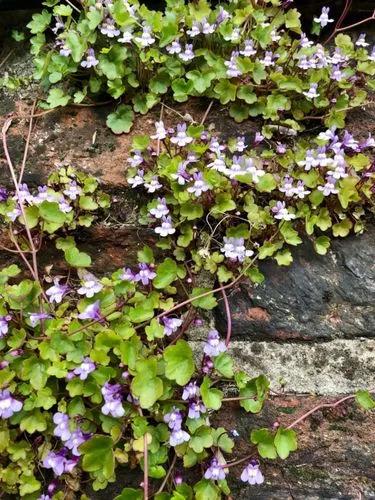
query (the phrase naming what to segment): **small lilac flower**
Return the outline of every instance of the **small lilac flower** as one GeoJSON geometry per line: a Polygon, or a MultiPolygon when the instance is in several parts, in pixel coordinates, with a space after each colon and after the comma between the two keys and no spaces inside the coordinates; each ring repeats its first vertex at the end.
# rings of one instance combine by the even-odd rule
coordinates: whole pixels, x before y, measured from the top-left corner
{"type": "Polygon", "coordinates": [[[73,207],[69,205],[69,204],[62,195],[61,197],[58,201],[59,205],[59,210],[64,213],[68,213],[72,211],[73,209],[73,207]]]}
{"type": "Polygon", "coordinates": [[[192,142],[193,140],[194,139],[186,134],[187,127],[185,123],[182,124],[178,124],[177,127],[177,132],[176,136],[172,137],[170,139],[173,144],[177,144],[179,147],[183,147],[192,142]]]}
{"type": "Polygon", "coordinates": [[[193,38],[199,35],[200,33],[200,27],[199,22],[195,21],[194,21],[191,29],[186,31],[186,32],[189,36],[193,38]]]}
{"type": "Polygon", "coordinates": [[[260,59],[259,63],[260,62],[266,67],[274,66],[275,64],[274,59],[276,56],[270,51],[266,51],[263,59],[260,59]]]}
{"type": "Polygon", "coordinates": [[[73,370],[73,373],[78,376],[82,380],[86,380],[89,374],[95,370],[96,369],[96,365],[95,364],[89,357],[85,357],[82,362],[81,365],[73,370]]]}
{"type": "Polygon", "coordinates": [[[370,55],[369,53],[368,59],[372,61],[375,61],[375,46],[373,46],[371,53],[370,55]]]}
{"type": "Polygon", "coordinates": [[[285,144],[278,142],[276,144],[276,152],[279,154],[284,154],[287,150],[287,148],[285,144]]]}
{"type": "Polygon", "coordinates": [[[135,275],[130,268],[124,268],[122,273],[120,277],[121,280],[131,281],[130,282],[134,281],[135,275]]]}
{"type": "Polygon", "coordinates": [[[87,271],[77,271],[81,281],[82,286],[77,290],[77,294],[84,295],[88,298],[92,298],[94,295],[102,290],[103,286],[93,274],[87,271]]]}
{"type": "Polygon", "coordinates": [[[169,210],[166,204],[166,202],[165,198],[158,198],[156,207],[150,209],[149,212],[150,214],[159,219],[169,214],[169,210]]]}
{"type": "Polygon", "coordinates": [[[204,477],[205,479],[209,479],[214,481],[217,480],[224,480],[226,476],[225,470],[224,469],[218,462],[216,458],[214,458],[205,472],[204,477]]]}
{"type": "Polygon", "coordinates": [[[101,321],[102,320],[102,316],[100,310],[100,301],[98,300],[93,303],[87,306],[84,311],[79,314],[78,313],[78,318],[81,319],[89,319],[97,321],[101,321]]]}
{"type": "Polygon", "coordinates": [[[235,147],[237,152],[242,152],[246,150],[247,148],[247,146],[245,142],[245,139],[242,135],[241,137],[237,137],[235,147]]]}
{"type": "Polygon", "coordinates": [[[0,418],[5,419],[9,418],[15,413],[19,412],[23,408],[23,403],[15,399],[12,395],[8,390],[4,389],[5,390],[0,390],[0,418]]]}
{"type": "Polygon", "coordinates": [[[180,185],[185,185],[186,183],[190,178],[190,177],[186,170],[186,165],[185,167],[184,163],[180,163],[180,165],[178,167],[177,172],[176,174],[172,174],[171,177],[175,180],[177,180],[177,183],[180,185]]]}
{"type": "Polygon", "coordinates": [[[339,190],[335,187],[336,185],[336,179],[330,176],[326,177],[326,182],[324,186],[318,186],[318,190],[322,192],[324,196],[328,196],[331,194],[338,194],[339,190]]]}
{"type": "Polygon", "coordinates": [[[122,388],[120,384],[111,384],[107,382],[104,385],[101,390],[105,403],[102,408],[102,413],[106,415],[110,415],[116,418],[122,417],[125,413],[122,403],[122,388]]]}
{"type": "Polygon", "coordinates": [[[17,205],[14,209],[6,213],[7,217],[13,222],[22,214],[21,210],[17,205]]]}
{"type": "Polygon", "coordinates": [[[229,78],[234,78],[239,76],[243,73],[242,72],[238,66],[237,64],[237,60],[239,53],[240,52],[235,51],[231,53],[231,57],[229,61],[225,61],[224,63],[227,68],[226,73],[229,78]]]}
{"type": "Polygon", "coordinates": [[[189,441],[190,439],[190,435],[185,431],[181,429],[180,430],[176,430],[171,433],[170,435],[169,444],[174,447],[189,441]]]}
{"type": "Polygon", "coordinates": [[[187,188],[188,192],[193,194],[197,197],[198,197],[204,192],[208,191],[210,188],[208,184],[203,180],[203,175],[201,172],[197,172],[193,174],[193,178],[194,182],[193,186],[187,188]]]}
{"type": "Polygon", "coordinates": [[[220,143],[216,137],[215,137],[211,139],[209,146],[210,151],[211,151],[219,155],[224,151],[225,151],[226,147],[224,144],[220,144],[220,143]]]}
{"type": "Polygon", "coordinates": [[[238,435],[240,435],[236,429],[233,429],[229,432],[231,432],[231,435],[235,438],[240,436],[238,435]]]}
{"type": "Polygon", "coordinates": [[[7,361],[1,361],[0,364],[0,370],[4,369],[8,367],[10,363],[7,361]]]}
{"type": "Polygon", "coordinates": [[[6,315],[4,316],[0,316],[0,339],[2,338],[8,333],[9,327],[8,323],[11,321],[12,317],[10,315],[6,315]]]}
{"type": "Polygon", "coordinates": [[[139,37],[135,37],[134,40],[143,48],[147,47],[151,45],[155,42],[155,38],[152,35],[152,30],[150,26],[144,26],[143,29],[142,35],[139,37]]]}
{"type": "MultiPolygon", "coordinates": [[[[223,173],[227,173],[227,166],[225,162],[225,156],[223,155],[221,155],[214,159],[214,161],[208,164],[207,167],[220,172],[223,173]]],[[[233,157],[233,161],[235,161],[235,158],[237,157],[233,157]]]]}
{"type": "Polygon", "coordinates": [[[0,187],[0,202],[4,202],[7,201],[8,197],[8,192],[6,188],[4,187],[0,187]]]}
{"type": "Polygon", "coordinates": [[[62,42],[60,47],[59,54],[64,57],[69,57],[71,54],[71,50],[66,44],[62,42]]]}
{"type": "Polygon", "coordinates": [[[164,324],[164,329],[165,335],[169,336],[177,331],[180,326],[181,326],[183,322],[181,319],[177,318],[171,318],[166,316],[162,318],[162,320],[164,324]]]}
{"type": "Polygon", "coordinates": [[[305,188],[304,182],[301,180],[300,179],[297,183],[297,185],[294,189],[294,195],[301,199],[305,198],[311,191],[305,188]]]}
{"type": "Polygon", "coordinates": [[[312,83],[310,86],[309,90],[307,92],[303,92],[304,95],[309,99],[313,99],[319,97],[320,95],[317,91],[318,84],[316,83],[312,83]]]}
{"type": "Polygon", "coordinates": [[[255,55],[257,51],[254,47],[254,41],[250,39],[248,39],[244,41],[244,47],[241,51],[240,49],[240,54],[246,57],[250,57],[253,55],[255,55]]]}
{"type": "Polygon", "coordinates": [[[363,149],[371,148],[375,147],[375,140],[371,135],[371,133],[369,133],[368,137],[358,145],[358,149],[361,151],[365,150],[363,149]]]}
{"type": "Polygon", "coordinates": [[[141,263],[137,266],[139,267],[139,271],[134,277],[134,281],[137,282],[141,281],[144,286],[148,285],[156,276],[156,274],[148,264],[144,263],[141,263]]]}
{"type": "Polygon", "coordinates": [[[51,497],[47,494],[41,494],[38,498],[38,500],[51,500],[51,497]]]}
{"type": "Polygon", "coordinates": [[[310,149],[306,151],[306,155],[304,160],[297,161],[297,165],[302,166],[303,166],[306,171],[310,171],[312,167],[316,167],[319,166],[319,162],[314,151],[310,149]]]}
{"type": "Polygon", "coordinates": [[[157,176],[153,176],[151,180],[149,182],[145,182],[144,185],[148,193],[153,193],[158,190],[162,188],[162,185],[158,180],[157,176]]]}
{"type": "Polygon", "coordinates": [[[196,381],[192,382],[191,382],[184,387],[182,397],[183,400],[190,400],[196,398],[199,394],[199,388],[196,381]]]}
{"type": "Polygon", "coordinates": [[[264,139],[264,137],[260,132],[256,132],[254,139],[254,145],[257,145],[261,143],[264,139]]]}
{"type": "Polygon", "coordinates": [[[62,300],[63,296],[67,293],[69,289],[68,285],[62,285],[59,283],[60,279],[58,278],[54,278],[54,285],[47,289],[46,291],[46,295],[49,296],[49,300],[51,303],[55,302],[58,304],[62,302],[62,300]]]}
{"type": "Polygon", "coordinates": [[[231,17],[231,15],[221,6],[220,5],[219,12],[216,18],[216,25],[218,26],[231,17]]]}
{"type": "Polygon", "coordinates": [[[312,59],[307,58],[307,56],[305,55],[303,55],[299,57],[299,60],[297,66],[302,69],[305,70],[316,67],[315,66],[315,64],[312,59]]]}
{"type": "Polygon", "coordinates": [[[65,27],[65,25],[61,17],[59,16],[55,16],[54,18],[55,22],[55,26],[52,28],[52,32],[56,35],[58,31],[63,30],[65,27]]]}
{"type": "Polygon", "coordinates": [[[78,456],[72,459],[66,458],[67,452],[67,448],[63,448],[57,453],[51,451],[46,456],[43,461],[43,467],[52,469],[55,475],[59,476],[65,473],[71,472],[77,464],[79,460],[78,456]]]}
{"type": "Polygon", "coordinates": [[[154,232],[158,234],[162,237],[166,237],[169,235],[173,234],[177,231],[176,230],[173,226],[171,217],[170,216],[166,217],[162,217],[161,221],[161,225],[156,227],[154,232]]]}
{"type": "Polygon", "coordinates": [[[252,460],[246,467],[243,471],[241,475],[241,480],[246,483],[251,484],[249,485],[262,484],[264,481],[264,477],[259,467],[259,462],[255,460],[252,460]]]}
{"type": "Polygon", "coordinates": [[[225,237],[223,238],[224,244],[222,248],[221,247],[221,252],[224,253],[225,257],[235,261],[242,262],[248,257],[253,256],[254,252],[250,250],[246,250],[244,243],[244,238],[225,237]]]}
{"type": "Polygon", "coordinates": [[[71,436],[71,432],[69,426],[69,418],[67,414],[60,412],[58,412],[54,414],[53,419],[54,424],[55,422],[54,434],[55,436],[60,437],[62,441],[67,441],[71,436]]]}
{"type": "Polygon", "coordinates": [[[291,220],[296,218],[295,214],[289,212],[285,205],[285,202],[278,201],[275,206],[271,209],[274,215],[275,219],[290,221],[291,220]]]}
{"type": "Polygon", "coordinates": [[[179,54],[182,50],[181,43],[180,45],[179,41],[176,40],[172,42],[171,45],[167,46],[166,49],[169,54],[179,54]]]}
{"type": "Polygon", "coordinates": [[[132,168],[138,167],[140,165],[144,162],[144,159],[141,152],[137,150],[133,152],[131,157],[128,158],[128,162],[132,168]]]}
{"type": "Polygon", "coordinates": [[[225,343],[220,338],[219,334],[217,330],[211,330],[208,334],[207,339],[204,345],[203,350],[206,355],[211,357],[215,357],[227,350],[225,343]]]}
{"type": "Polygon", "coordinates": [[[29,317],[30,321],[32,327],[35,328],[38,323],[43,320],[52,318],[52,316],[46,313],[30,313],[29,317]]]}
{"type": "Polygon", "coordinates": [[[205,374],[209,374],[213,370],[214,364],[211,358],[210,357],[205,355],[203,359],[202,368],[202,372],[205,374]]]}
{"type": "Polygon", "coordinates": [[[193,45],[191,44],[186,44],[184,50],[184,51],[179,53],[178,56],[182,61],[187,62],[192,60],[195,56],[193,49],[193,45]]]}
{"type": "Polygon", "coordinates": [[[167,132],[165,128],[164,124],[162,120],[158,121],[156,121],[155,124],[156,133],[150,137],[153,139],[162,140],[166,138],[167,136],[167,132]]]}
{"type": "Polygon", "coordinates": [[[360,34],[360,35],[355,43],[356,46],[361,47],[365,47],[369,46],[369,42],[368,44],[365,40],[366,38],[366,34],[364,33],[360,34]]]}
{"type": "Polygon", "coordinates": [[[128,179],[128,184],[131,185],[132,188],[136,188],[137,186],[145,184],[144,183],[144,170],[138,170],[134,177],[128,179]]]}
{"type": "Polygon", "coordinates": [[[200,418],[201,413],[206,413],[206,408],[203,403],[199,402],[192,402],[189,404],[188,417],[191,419],[196,419],[200,418]]]}
{"type": "Polygon", "coordinates": [[[116,28],[114,19],[107,17],[103,22],[100,27],[100,32],[110,38],[116,37],[120,35],[120,30],[116,28]]]}
{"type": "Polygon", "coordinates": [[[339,82],[344,78],[344,74],[343,73],[338,65],[336,65],[332,67],[332,71],[330,76],[332,80],[338,81],[339,82]]]}
{"type": "Polygon", "coordinates": [[[245,172],[251,174],[252,178],[252,180],[255,184],[259,182],[259,177],[261,177],[265,175],[265,171],[262,169],[257,167],[252,159],[253,158],[246,158],[244,164],[244,166],[245,172]]]}
{"type": "Polygon", "coordinates": [[[98,63],[99,65],[99,60],[95,58],[95,53],[93,48],[89,48],[87,51],[87,55],[85,60],[81,61],[81,66],[88,69],[92,67],[95,67],[98,63]]]}
{"type": "Polygon", "coordinates": [[[320,16],[317,18],[316,16],[314,19],[315,22],[319,24],[323,28],[329,24],[327,23],[331,23],[335,21],[334,20],[329,18],[329,14],[330,8],[328,7],[323,7],[320,16]]]}
{"type": "Polygon", "coordinates": [[[71,450],[72,454],[75,456],[80,456],[81,454],[79,450],[78,449],[79,446],[89,439],[90,435],[90,434],[83,433],[81,429],[75,429],[71,434],[70,438],[64,443],[67,448],[71,450]]]}
{"type": "Polygon", "coordinates": [[[167,423],[169,428],[173,431],[179,430],[181,429],[182,421],[182,416],[181,411],[175,408],[172,408],[174,409],[170,412],[164,415],[163,419],[165,423],[167,423]]]}
{"type": "Polygon", "coordinates": [[[353,135],[349,133],[349,132],[345,130],[344,136],[342,140],[342,145],[347,148],[354,150],[352,151],[357,151],[358,149],[358,141],[354,139],[353,135]]]}
{"type": "Polygon", "coordinates": [[[123,43],[129,43],[132,41],[133,37],[133,32],[131,29],[127,29],[123,32],[122,33],[120,38],[118,38],[118,42],[123,43]]]}
{"type": "Polygon", "coordinates": [[[313,44],[313,42],[309,40],[305,33],[301,33],[300,42],[301,47],[303,48],[307,48],[312,46],[313,44]]]}

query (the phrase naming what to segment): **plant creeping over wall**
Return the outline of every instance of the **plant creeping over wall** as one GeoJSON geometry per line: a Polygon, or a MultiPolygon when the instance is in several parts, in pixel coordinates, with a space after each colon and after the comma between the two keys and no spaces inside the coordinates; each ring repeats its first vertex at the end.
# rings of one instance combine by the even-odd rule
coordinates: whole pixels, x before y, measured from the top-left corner
{"type": "MultiPolygon", "coordinates": [[[[82,8],[53,1],[29,23],[37,75],[44,87],[51,87],[43,107],[90,103],[96,94],[108,93],[124,101],[108,119],[109,126],[118,133],[130,130],[134,112],[146,112],[168,92],[169,98],[182,101],[195,94],[219,99],[237,120],[259,115],[263,125],[254,137],[240,136],[225,141],[210,126],[181,123],[171,128],[160,117],[151,136],[135,136],[127,160],[128,187],[143,194],[138,222],[154,232],[156,245],[139,250],[136,265],[127,264],[110,274],[92,269],[91,257],[76,245],[76,232],[104,220],[111,198],[100,190],[99,181],[68,166],[53,172],[44,186],[34,189],[23,182],[28,146],[19,171],[14,167],[6,142],[12,119],[7,119],[2,130],[2,140],[13,189],[0,188],[1,246],[20,261],[0,269],[0,484],[3,491],[28,499],[62,499],[73,494],[88,499],[82,491],[88,481],[95,492],[115,481],[118,468],[136,469],[141,476],[125,487],[116,499],[213,500],[230,495],[230,475],[233,470],[246,485],[262,484],[266,480],[263,460],[283,460],[298,448],[296,426],[321,406],[309,410],[290,424],[249,429],[247,454],[239,456],[236,447],[237,431],[213,425],[213,417],[229,403],[238,402],[245,412],[260,413],[271,390],[264,374],[252,378],[238,368],[230,353],[231,319],[226,292],[243,279],[250,279],[256,287],[264,279],[256,263],[271,257],[284,267],[293,261],[293,247],[310,237],[318,254],[327,254],[331,239],[364,232],[367,214],[373,209],[375,169],[372,158],[375,142],[371,136],[359,139],[345,129],[345,111],[365,101],[374,68],[373,53],[367,49],[365,36],[353,43],[347,35],[338,35],[335,46],[326,49],[301,34],[297,10],[275,0],[258,5],[237,1],[212,9],[205,3],[168,2],[166,12],[151,13],[143,6],[116,0],[112,2],[81,2],[82,8]],[[201,319],[223,299],[227,313],[226,339],[201,319]],[[54,244],[64,264],[59,274],[53,266],[42,269],[38,259],[46,244],[54,244]],[[205,329],[205,340],[196,352],[184,337],[197,324],[205,329]],[[327,125],[314,137],[299,136],[308,119],[319,118],[327,125]],[[214,288],[201,285],[200,271],[213,274],[214,288]],[[281,127],[287,135],[272,137],[281,127]]],[[[371,391],[361,390],[332,403],[332,407],[355,399],[365,411],[375,407],[371,391]]],[[[315,20],[315,31],[331,22],[326,9],[315,20]]]]}

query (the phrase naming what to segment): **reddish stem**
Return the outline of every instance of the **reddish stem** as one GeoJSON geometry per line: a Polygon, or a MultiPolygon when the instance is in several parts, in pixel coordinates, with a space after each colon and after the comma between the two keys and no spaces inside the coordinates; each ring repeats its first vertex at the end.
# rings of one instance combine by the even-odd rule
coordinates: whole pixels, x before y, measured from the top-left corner
{"type": "Polygon", "coordinates": [[[221,290],[221,291],[223,298],[225,309],[227,320],[227,325],[226,346],[228,347],[230,343],[232,331],[232,320],[230,308],[228,299],[226,293],[224,289],[221,290]]]}

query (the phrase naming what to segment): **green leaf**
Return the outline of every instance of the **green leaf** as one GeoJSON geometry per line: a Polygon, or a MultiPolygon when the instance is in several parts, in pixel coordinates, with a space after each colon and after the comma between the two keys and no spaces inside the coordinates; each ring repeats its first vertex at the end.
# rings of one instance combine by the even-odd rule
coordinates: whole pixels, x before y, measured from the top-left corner
{"type": "Polygon", "coordinates": [[[205,376],[201,385],[200,389],[202,400],[206,408],[210,409],[217,410],[221,407],[222,403],[223,393],[221,390],[215,388],[211,388],[212,382],[209,377],[205,376]]]}
{"type": "Polygon", "coordinates": [[[345,237],[349,234],[351,229],[353,225],[350,219],[348,218],[344,218],[341,222],[333,225],[332,228],[333,235],[336,237],[345,237]]]}
{"type": "MultiPolygon", "coordinates": [[[[195,307],[198,307],[202,309],[209,310],[214,309],[217,305],[217,301],[213,294],[211,293],[203,297],[195,299],[192,303],[195,307]]],[[[193,298],[210,291],[210,289],[206,288],[194,288],[192,291],[191,297],[193,298]]]]}
{"type": "Polygon", "coordinates": [[[30,435],[37,431],[40,432],[44,432],[47,428],[47,420],[45,414],[42,414],[39,409],[35,409],[30,413],[27,416],[23,417],[20,423],[20,430],[28,432],[30,435]]]}
{"type": "Polygon", "coordinates": [[[276,253],[275,257],[274,257],[277,262],[278,265],[282,266],[286,266],[290,265],[293,261],[293,258],[291,253],[289,249],[284,249],[276,253]]]}
{"type": "Polygon", "coordinates": [[[32,21],[30,21],[27,25],[27,26],[30,30],[32,34],[36,34],[44,32],[50,24],[52,16],[48,11],[44,9],[41,13],[35,14],[32,17],[32,21]]]}
{"type": "Polygon", "coordinates": [[[131,385],[132,393],[139,399],[141,407],[145,409],[149,408],[163,395],[163,383],[160,378],[156,377],[157,369],[157,363],[156,358],[150,358],[146,360],[138,361],[137,366],[137,374],[133,379],[131,385]]]}
{"type": "Polygon", "coordinates": [[[153,281],[153,286],[158,289],[162,289],[165,288],[177,279],[177,272],[178,268],[176,262],[170,258],[166,258],[162,263],[157,266],[156,272],[156,276],[153,281]]]}
{"type": "Polygon", "coordinates": [[[229,114],[237,123],[241,123],[249,117],[249,108],[242,103],[238,102],[232,103],[229,109],[229,114]]]}
{"type": "Polygon", "coordinates": [[[369,391],[365,390],[359,390],[358,392],[357,390],[355,397],[356,401],[363,409],[367,410],[371,410],[375,409],[375,401],[369,391]]]}
{"type": "Polygon", "coordinates": [[[133,124],[134,115],[133,111],[131,107],[127,105],[120,105],[115,112],[110,114],[107,119],[106,123],[109,128],[116,134],[128,133],[130,130],[133,124]]]}
{"type": "Polygon", "coordinates": [[[212,71],[206,71],[202,73],[198,70],[194,70],[186,73],[186,77],[193,82],[194,89],[200,94],[202,94],[210,87],[211,83],[215,76],[215,73],[212,71]]]}
{"type": "Polygon", "coordinates": [[[217,93],[221,103],[226,104],[231,101],[235,101],[236,97],[237,87],[228,80],[220,80],[220,82],[215,85],[214,90],[217,93]]]}
{"type": "Polygon", "coordinates": [[[73,248],[69,248],[64,252],[66,261],[70,265],[77,268],[83,268],[91,266],[91,257],[87,254],[83,252],[81,252],[75,247],[71,247],[73,248]]]}
{"type": "Polygon", "coordinates": [[[278,429],[274,439],[274,443],[276,450],[278,454],[281,459],[285,459],[289,456],[290,452],[297,450],[297,435],[293,429],[284,429],[280,427],[278,429]]]}
{"type": "Polygon", "coordinates": [[[286,243],[290,244],[295,246],[301,244],[302,242],[301,238],[298,236],[298,232],[293,228],[292,223],[288,221],[286,222],[284,221],[280,226],[280,232],[282,235],[286,243]]]}
{"type": "Polygon", "coordinates": [[[168,379],[176,381],[178,385],[182,386],[187,384],[191,378],[195,370],[195,365],[191,348],[185,340],[178,340],[176,344],[167,347],[164,352],[164,359],[166,364],[165,369],[165,374],[168,379]]]}
{"type": "Polygon", "coordinates": [[[301,26],[300,19],[301,15],[298,11],[297,9],[293,8],[288,10],[285,15],[285,26],[292,31],[296,32],[297,33],[301,33],[301,26]]]}
{"type": "Polygon", "coordinates": [[[316,252],[321,255],[325,255],[329,249],[330,247],[330,238],[326,236],[322,235],[324,236],[319,236],[314,242],[314,247],[316,252]]]}
{"type": "Polygon", "coordinates": [[[210,427],[204,426],[200,426],[191,438],[189,442],[189,446],[193,449],[195,453],[200,453],[206,448],[210,448],[213,444],[213,440],[212,431],[210,427]]]}
{"type": "Polygon", "coordinates": [[[202,206],[192,202],[188,202],[183,204],[180,206],[180,212],[183,217],[186,217],[187,220],[194,220],[203,216],[203,208],[202,206]]]}
{"type": "Polygon", "coordinates": [[[250,86],[240,86],[237,92],[237,96],[238,98],[243,100],[248,104],[252,104],[256,102],[257,100],[257,95],[253,92],[253,88],[250,86]]]}
{"type": "Polygon", "coordinates": [[[232,378],[233,376],[233,360],[230,355],[224,352],[214,358],[214,368],[223,376],[227,378],[232,378]]]}
{"type": "Polygon", "coordinates": [[[86,49],[86,45],[82,36],[77,33],[73,31],[69,31],[69,32],[66,38],[66,42],[67,46],[71,49],[71,55],[74,62],[79,63],[82,59],[86,49]]]}
{"type": "Polygon", "coordinates": [[[80,450],[83,456],[82,465],[83,470],[89,472],[101,471],[105,478],[108,479],[113,476],[115,460],[114,462],[113,443],[112,437],[100,435],[94,435],[87,441],[80,446],[80,450]]]}
{"type": "Polygon", "coordinates": [[[194,485],[195,499],[198,500],[219,500],[221,496],[219,488],[210,480],[203,479],[194,485]]]}
{"type": "Polygon", "coordinates": [[[351,202],[357,202],[361,199],[356,186],[357,186],[359,179],[355,177],[346,177],[340,181],[339,187],[340,187],[338,195],[339,200],[343,208],[347,208],[351,202]]]}
{"type": "Polygon", "coordinates": [[[275,459],[277,458],[277,454],[276,449],[274,443],[274,437],[272,433],[267,429],[256,429],[251,432],[251,442],[257,445],[258,451],[262,458],[275,459]]]}
{"type": "Polygon", "coordinates": [[[130,488],[126,488],[121,491],[120,495],[119,495],[114,498],[114,500],[143,500],[144,496],[143,495],[143,490],[136,489],[130,488]]]}
{"type": "Polygon", "coordinates": [[[49,94],[47,98],[48,108],[53,108],[61,106],[65,106],[69,103],[70,99],[70,95],[65,95],[62,89],[58,88],[52,88],[49,92],[49,94]]]}

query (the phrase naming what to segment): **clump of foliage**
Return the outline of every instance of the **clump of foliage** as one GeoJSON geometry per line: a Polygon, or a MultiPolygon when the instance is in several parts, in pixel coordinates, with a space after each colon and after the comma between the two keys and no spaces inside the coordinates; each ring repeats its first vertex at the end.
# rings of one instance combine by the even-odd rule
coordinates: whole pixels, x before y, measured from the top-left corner
{"type": "MultiPolygon", "coordinates": [[[[83,0],[77,13],[71,6],[57,0],[48,0],[43,3],[49,8],[34,16],[28,27],[33,35],[31,39],[32,51],[35,58],[35,76],[46,87],[51,87],[43,107],[48,108],[89,102],[96,96],[106,94],[126,102],[108,117],[108,126],[116,133],[128,132],[131,128],[135,112],[145,114],[167,95],[171,95],[174,101],[184,102],[191,96],[206,96],[228,106],[230,116],[239,122],[251,117],[261,117],[266,121],[286,126],[297,131],[303,129],[305,120],[320,118],[327,127],[343,127],[347,109],[365,103],[368,89],[374,89],[372,77],[375,73],[375,53],[367,50],[367,43],[362,35],[354,44],[349,36],[341,33],[335,39],[335,47],[325,47],[321,44],[312,42],[301,30],[300,15],[295,8],[289,8],[291,2],[279,0],[268,0],[262,3],[237,0],[213,8],[206,0],[186,4],[183,0],[167,1],[165,12],[153,11],[135,1],[114,0],[108,1],[83,0]]],[[[314,21],[315,34],[330,21],[326,12],[314,21]]]]}

